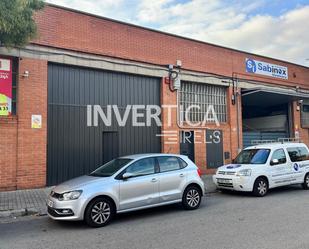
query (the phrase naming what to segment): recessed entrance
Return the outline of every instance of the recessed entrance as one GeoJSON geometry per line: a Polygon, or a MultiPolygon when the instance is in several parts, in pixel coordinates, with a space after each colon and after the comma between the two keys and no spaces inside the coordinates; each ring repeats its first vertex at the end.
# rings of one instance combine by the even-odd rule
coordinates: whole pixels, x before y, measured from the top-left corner
{"type": "Polygon", "coordinates": [[[297,96],[282,92],[277,92],[260,89],[255,89],[251,90],[242,90],[242,113],[243,135],[243,147],[247,147],[252,145],[258,140],[265,140],[273,141],[293,137],[292,126],[293,122],[291,105],[292,101],[298,99],[298,96],[297,96]]]}
{"type": "Polygon", "coordinates": [[[294,137],[293,124],[292,105],[293,101],[298,101],[302,100],[307,101],[309,97],[307,93],[292,89],[273,89],[262,87],[263,88],[245,89],[242,90],[242,112],[243,134],[243,147],[247,147],[253,144],[257,140],[266,140],[273,141],[275,140],[294,137]]]}

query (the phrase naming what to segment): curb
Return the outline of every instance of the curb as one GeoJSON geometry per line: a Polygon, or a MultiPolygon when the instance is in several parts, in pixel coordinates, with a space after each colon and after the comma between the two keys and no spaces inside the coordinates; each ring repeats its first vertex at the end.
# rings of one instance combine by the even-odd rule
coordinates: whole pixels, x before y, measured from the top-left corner
{"type": "Polygon", "coordinates": [[[10,210],[0,211],[0,219],[3,218],[11,218],[25,216],[35,215],[42,216],[47,214],[47,213],[43,211],[36,208],[24,208],[20,209],[16,209],[10,210]]]}

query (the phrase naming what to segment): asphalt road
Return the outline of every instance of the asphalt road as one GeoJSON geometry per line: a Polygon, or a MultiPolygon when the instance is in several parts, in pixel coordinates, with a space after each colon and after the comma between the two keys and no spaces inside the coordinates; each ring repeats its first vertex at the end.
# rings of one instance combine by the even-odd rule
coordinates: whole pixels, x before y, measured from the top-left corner
{"type": "Polygon", "coordinates": [[[226,194],[218,193],[207,196],[198,210],[194,211],[184,211],[180,206],[175,205],[120,215],[107,227],[96,229],[89,228],[81,222],[54,222],[47,217],[23,217],[16,219],[0,220],[0,249],[6,249],[67,248],[106,248],[110,249],[117,248],[142,249],[159,248],[192,248],[215,249],[274,249],[278,248],[303,249],[309,249],[309,192],[295,186],[273,191],[263,199],[241,194],[226,194]]]}

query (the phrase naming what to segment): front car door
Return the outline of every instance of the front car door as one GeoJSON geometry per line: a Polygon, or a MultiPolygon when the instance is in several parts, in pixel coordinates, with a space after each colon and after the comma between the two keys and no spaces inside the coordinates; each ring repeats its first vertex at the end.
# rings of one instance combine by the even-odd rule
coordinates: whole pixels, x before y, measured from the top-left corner
{"type": "Polygon", "coordinates": [[[185,169],[187,164],[181,159],[177,157],[173,156],[161,156],[157,158],[159,164],[160,172],[160,202],[168,202],[182,199],[182,191],[186,183],[186,179],[187,173],[185,169]]]}
{"type": "Polygon", "coordinates": [[[290,178],[291,180],[290,171],[290,166],[291,164],[289,160],[287,160],[287,156],[284,150],[285,149],[276,149],[273,153],[271,157],[270,164],[270,174],[271,184],[269,184],[273,187],[281,186],[290,184],[290,178]]]}
{"type": "Polygon", "coordinates": [[[153,158],[145,158],[134,162],[125,169],[126,170],[122,172],[122,176],[125,173],[129,173],[133,175],[133,176],[127,179],[120,179],[119,182],[119,196],[120,202],[119,207],[120,211],[152,205],[159,203],[159,186],[158,175],[156,171],[156,160],[153,158]]]}

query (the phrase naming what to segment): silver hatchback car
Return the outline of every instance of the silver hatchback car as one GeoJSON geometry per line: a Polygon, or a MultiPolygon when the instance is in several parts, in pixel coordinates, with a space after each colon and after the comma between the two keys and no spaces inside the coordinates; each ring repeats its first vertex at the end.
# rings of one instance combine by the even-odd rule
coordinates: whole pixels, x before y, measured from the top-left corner
{"type": "Polygon", "coordinates": [[[200,177],[201,173],[197,166],[187,156],[167,154],[141,154],[122,157],[113,160],[105,164],[94,171],[89,175],[76,178],[63,183],[53,188],[47,200],[48,212],[49,217],[56,220],[85,220],[87,224],[93,227],[100,227],[109,223],[116,213],[120,213],[147,208],[176,203],[182,203],[184,208],[190,210],[197,209],[200,205],[202,196],[204,195],[204,184],[200,177]]]}

